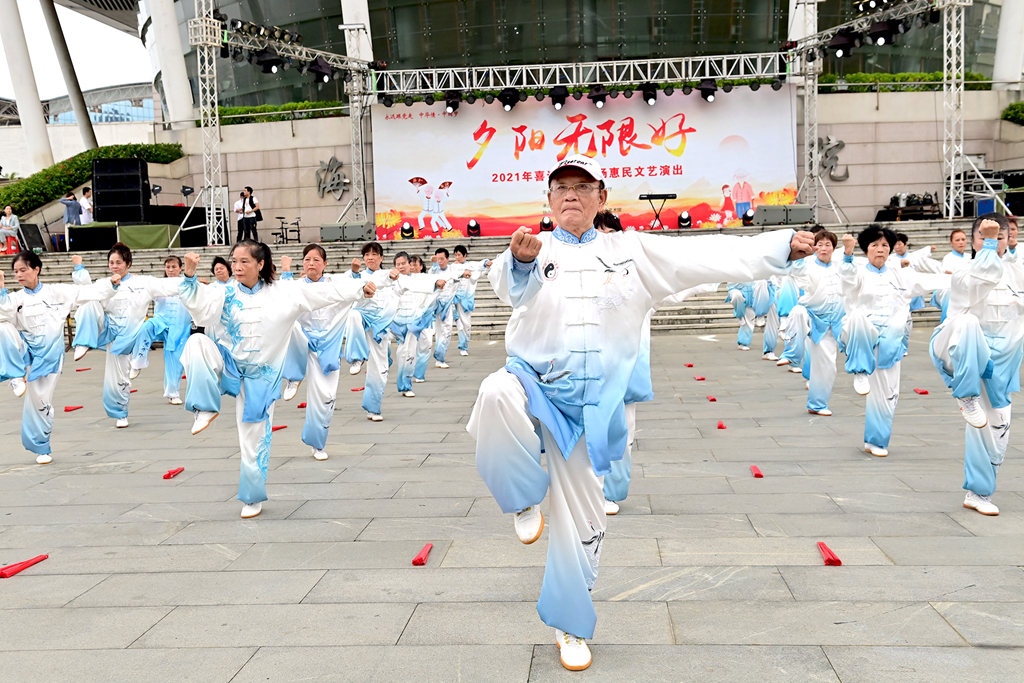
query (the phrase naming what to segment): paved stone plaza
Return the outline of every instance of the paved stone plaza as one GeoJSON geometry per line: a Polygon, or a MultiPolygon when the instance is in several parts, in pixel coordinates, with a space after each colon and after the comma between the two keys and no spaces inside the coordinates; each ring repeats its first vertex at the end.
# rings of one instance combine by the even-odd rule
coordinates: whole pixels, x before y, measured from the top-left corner
{"type": "Polygon", "coordinates": [[[42,682],[232,681],[674,681],[900,683],[1024,680],[1024,478],[1019,464],[1024,434],[1014,435],[994,499],[1003,514],[989,519],[962,507],[963,420],[926,355],[929,330],[917,330],[903,366],[902,394],[889,458],[874,458],[861,451],[864,403],[841,372],[828,419],[806,414],[804,380],[735,347],[734,337],[655,336],[652,357],[656,401],[639,407],[631,495],[609,526],[595,597],[598,615],[591,669],[577,674],[561,668],[551,630],[536,615],[546,543],[522,546],[477,474],[466,425],[480,380],[505,362],[502,343],[475,342],[467,359],[452,354],[450,371],[430,369],[414,400],[397,396],[392,381],[385,396],[383,424],[369,423],[359,408],[361,378],[343,374],[326,463],[317,463],[300,441],[305,387],[291,403],[278,402],[269,478],[269,499],[259,519],[239,520],[237,439],[232,398],[210,430],[190,438],[191,415],[160,398],[161,354],[135,384],[128,430],[115,430],[101,407],[102,353],[68,364],[55,397],[54,464],[39,467],[19,443],[22,401],[0,390],[0,566],[49,552],[51,558],[0,584],[0,680],[42,682]],[[815,542],[826,541],[845,565],[825,567],[815,542]],[[409,564],[426,542],[435,544],[425,568],[409,564]],[[160,476],[176,466],[186,470],[171,481],[160,476]],[[751,477],[751,463],[765,472],[763,480],[751,477]],[[65,415],[64,405],[86,406],[65,415]]]}

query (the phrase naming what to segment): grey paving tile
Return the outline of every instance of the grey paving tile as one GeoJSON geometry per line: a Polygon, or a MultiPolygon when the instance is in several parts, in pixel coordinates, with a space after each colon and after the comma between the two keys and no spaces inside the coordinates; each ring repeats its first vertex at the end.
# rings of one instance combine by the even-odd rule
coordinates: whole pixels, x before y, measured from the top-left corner
{"type": "Polygon", "coordinates": [[[1020,648],[1024,642],[1024,602],[962,602],[956,595],[957,602],[934,602],[933,606],[965,640],[975,647],[1001,647],[1020,648]]]}
{"type": "Polygon", "coordinates": [[[1018,680],[1024,670],[1024,650],[1018,649],[919,647],[848,647],[826,646],[823,650],[843,683],[877,683],[880,679],[892,683],[933,683],[937,681],[954,681],[980,673],[991,680],[1018,680]]]}
{"type": "Polygon", "coordinates": [[[681,477],[673,478],[665,477],[651,478],[639,477],[631,479],[629,492],[631,495],[638,494],[659,494],[663,495],[682,494],[701,494],[732,493],[732,489],[725,477],[681,477]]]}
{"type": "Polygon", "coordinates": [[[896,565],[940,565],[955,566],[990,565],[995,566],[1024,565],[1024,538],[1015,536],[1003,537],[920,537],[916,538],[886,537],[878,537],[872,539],[877,545],[896,565]]]}
{"type": "MultiPolygon", "coordinates": [[[[417,541],[405,542],[357,542],[316,543],[271,543],[254,545],[232,561],[229,569],[241,571],[264,570],[350,569],[395,568],[411,566],[411,562],[425,544],[417,541]]],[[[433,540],[434,545],[426,566],[438,566],[447,548],[447,541],[433,540]]]]}
{"type": "Polygon", "coordinates": [[[254,648],[209,648],[186,650],[170,649],[135,650],[127,649],[58,650],[54,649],[0,653],[0,667],[12,681],[45,681],[49,683],[137,683],[144,680],[165,681],[188,681],[192,683],[227,683],[256,652],[254,648]]]}
{"type": "Polygon", "coordinates": [[[408,604],[352,604],[339,605],[249,605],[227,606],[185,606],[176,608],[143,636],[133,643],[131,647],[146,649],[172,647],[202,648],[211,643],[218,643],[223,647],[239,647],[286,646],[299,647],[345,645],[381,645],[396,644],[415,606],[408,604]]]}
{"type": "Polygon", "coordinates": [[[671,539],[706,537],[740,537],[755,536],[754,531],[745,515],[739,514],[691,514],[687,515],[652,515],[616,516],[608,525],[608,535],[631,538],[648,538],[671,539]]]}
{"type": "Polygon", "coordinates": [[[410,482],[435,482],[439,485],[446,485],[450,482],[459,481],[478,482],[480,478],[475,466],[435,468],[417,467],[402,468],[388,467],[374,467],[371,463],[349,468],[338,475],[334,482],[383,482],[387,481],[410,482]]]}
{"type": "Polygon", "coordinates": [[[662,561],[665,566],[728,566],[745,565],[754,566],[777,565],[824,565],[817,543],[822,540],[847,565],[888,565],[893,563],[869,538],[842,537],[838,538],[720,538],[698,539],[659,539],[662,561]]]}
{"type": "Polygon", "coordinates": [[[402,487],[401,483],[333,483],[311,484],[296,484],[276,483],[270,477],[267,487],[267,494],[271,502],[281,500],[288,501],[297,500],[391,498],[402,487]]]}
{"type": "Polygon", "coordinates": [[[736,493],[837,493],[852,491],[907,491],[911,490],[899,478],[889,475],[828,475],[820,477],[806,476],[792,477],[774,476],[758,479],[751,477],[737,478],[729,481],[736,493]]]}
{"type": "Polygon", "coordinates": [[[184,527],[184,523],[164,522],[110,522],[103,524],[80,524],[27,526],[7,527],[5,533],[0,536],[0,548],[50,547],[57,548],[114,545],[155,545],[171,537],[184,527]]]}
{"type": "Polygon", "coordinates": [[[238,488],[236,483],[232,486],[227,485],[219,486],[139,486],[127,488],[107,489],[93,489],[74,501],[75,505],[118,503],[134,505],[149,503],[180,502],[213,502],[229,500],[237,495],[238,488]]]}
{"type": "Polygon", "coordinates": [[[507,683],[526,682],[530,674],[532,647],[528,645],[499,648],[469,645],[442,645],[438,646],[386,646],[310,647],[292,648],[262,647],[233,679],[231,683],[254,683],[302,681],[323,682],[343,680],[355,683],[386,683],[403,680],[415,680],[423,683],[461,681],[507,683]]]}
{"type": "Polygon", "coordinates": [[[132,503],[127,504],[43,506],[23,507],[0,507],[0,526],[49,525],[58,525],[108,522],[136,506],[132,503]]]}
{"type": "Polygon", "coordinates": [[[747,494],[731,494],[651,495],[650,501],[653,514],[662,515],[706,513],[737,513],[741,514],[775,512],[824,514],[841,513],[842,511],[829,495],[822,493],[749,493],[747,494]]]}
{"type": "Polygon", "coordinates": [[[958,489],[943,493],[890,491],[833,493],[831,497],[844,511],[852,513],[873,512],[884,513],[951,512],[962,508],[964,493],[958,489]]]}
{"type": "Polygon", "coordinates": [[[0,626],[5,636],[0,642],[0,650],[8,651],[33,649],[46,642],[48,649],[58,650],[77,649],[126,648],[166,615],[171,608],[144,607],[146,608],[30,609],[0,610],[0,626]]]}
{"type": "Polygon", "coordinates": [[[902,513],[898,515],[871,513],[851,513],[834,515],[777,513],[773,514],[749,514],[751,523],[760,535],[777,535],[772,532],[787,536],[859,536],[939,536],[950,537],[971,535],[968,530],[943,513],[902,513]]]}
{"type": "Polygon", "coordinates": [[[485,485],[479,478],[475,480],[436,482],[408,482],[401,486],[400,490],[395,494],[394,498],[424,498],[439,497],[443,498],[460,497],[474,497],[489,496],[490,492],[485,485]]]}
{"type": "Polygon", "coordinates": [[[380,499],[358,500],[319,500],[306,502],[288,518],[293,520],[308,519],[321,519],[397,517],[465,517],[473,504],[475,498],[425,498],[423,499],[380,499]]]}
{"type": "Polygon", "coordinates": [[[148,606],[298,604],[326,573],[322,570],[304,571],[198,572],[177,572],[112,575],[71,602],[69,607],[137,607],[148,606]]]}
{"type": "MultiPolygon", "coordinates": [[[[175,522],[239,520],[240,501],[233,500],[211,503],[148,503],[139,505],[117,517],[115,521],[162,521],[175,522]]],[[[274,501],[274,504],[265,504],[259,518],[261,522],[269,520],[285,519],[301,506],[305,501],[274,501]]]]}
{"type": "Polygon", "coordinates": [[[510,535],[510,520],[498,518],[482,517],[427,517],[385,518],[374,518],[359,536],[360,541],[410,540],[455,539],[478,538],[507,539],[510,535]]]}
{"type": "Polygon", "coordinates": [[[542,584],[543,570],[539,567],[487,568],[409,567],[399,569],[341,570],[330,570],[304,598],[303,603],[398,602],[413,603],[436,602],[518,602],[536,600],[542,584]]]}
{"type": "Polygon", "coordinates": [[[953,600],[964,602],[1016,602],[1024,593],[1024,571],[1017,567],[966,566],[958,567],[936,566],[832,567],[826,573],[815,567],[784,566],[779,569],[794,598],[799,601],[934,601],[953,600]]]}
{"type": "Polygon", "coordinates": [[[172,536],[162,542],[169,545],[186,544],[246,543],[277,543],[353,541],[365,527],[370,519],[335,519],[279,520],[258,518],[246,520],[220,521],[198,521],[190,523],[172,536]]]}
{"type": "Polygon", "coordinates": [[[680,602],[668,603],[676,633],[676,642],[694,644],[811,645],[847,645],[878,644],[958,647],[966,643],[928,603],[858,602],[772,602],[723,601],[712,603],[680,602]]]}
{"type": "Polygon", "coordinates": [[[61,607],[99,583],[105,579],[108,575],[100,574],[68,575],[56,580],[51,576],[44,576],[25,573],[20,573],[17,581],[0,580],[0,610],[61,607]]]}
{"type": "MultiPolygon", "coordinates": [[[[34,566],[30,570],[33,575],[58,575],[159,572],[170,571],[220,571],[239,557],[250,546],[243,544],[217,544],[211,545],[167,546],[161,545],[139,546],[114,546],[68,547],[50,555],[49,559],[34,566]]],[[[40,554],[46,554],[48,549],[39,547],[20,551],[3,551],[2,556],[15,552],[28,557],[11,556],[15,562],[40,554]]],[[[0,556],[0,565],[9,564],[0,556]]]]}
{"type": "MultiPolygon", "coordinates": [[[[714,681],[718,683],[790,683],[797,681],[812,683],[840,683],[828,660],[820,647],[758,646],[601,645],[592,648],[593,663],[585,674],[588,680],[613,683],[645,683],[649,681],[714,681]]],[[[566,670],[561,664],[555,646],[536,647],[531,668],[530,683],[539,683],[578,680],[581,674],[566,670]]]]}
{"type": "Polygon", "coordinates": [[[705,601],[730,600],[793,601],[793,596],[778,570],[773,567],[620,567],[603,565],[592,594],[594,601],[650,601],[655,602],[681,600],[705,601]]]}
{"type": "MultiPolygon", "coordinates": [[[[748,465],[734,462],[724,463],[712,460],[701,461],[651,463],[643,465],[643,473],[645,478],[666,477],[702,477],[721,476],[741,478],[752,476],[748,465]]],[[[793,462],[780,462],[769,467],[760,468],[764,471],[768,470],[766,476],[790,476],[806,474],[800,464],[793,462]]]]}
{"type": "MultiPolygon", "coordinates": [[[[442,563],[443,567],[523,567],[528,566],[541,567],[545,565],[547,550],[547,536],[546,535],[530,546],[524,546],[515,538],[497,539],[458,539],[453,541],[442,563]]],[[[661,566],[661,560],[657,539],[630,539],[608,535],[602,546],[601,567],[618,566],[661,566]]]]}

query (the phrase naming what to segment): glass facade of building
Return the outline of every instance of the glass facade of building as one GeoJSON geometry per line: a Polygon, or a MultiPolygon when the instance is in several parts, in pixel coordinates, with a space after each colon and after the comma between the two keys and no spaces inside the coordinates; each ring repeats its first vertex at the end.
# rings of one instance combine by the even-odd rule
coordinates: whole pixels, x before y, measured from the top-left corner
{"type": "MultiPolygon", "coordinates": [[[[368,0],[375,58],[386,61],[391,69],[594,61],[775,51],[788,37],[790,0],[368,0]]],[[[246,60],[218,62],[222,106],[241,106],[344,99],[341,81],[317,84],[294,69],[267,75],[246,60]]],[[[219,5],[228,17],[298,30],[308,47],[342,53],[345,49],[344,35],[337,27],[342,20],[339,0],[235,0],[219,5]]],[[[882,47],[864,46],[842,61],[830,56],[825,63],[825,73],[880,72],[933,72],[942,70],[942,24],[935,24],[900,35],[894,45],[882,47]]],[[[967,11],[966,52],[969,70],[991,78],[1000,7],[985,0],[977,0],[967,11]]],[[[819,4],[819,27],[833,26],[853,18],[852,0],[825,0],[819,4]]],[[[186,60],[193,86],[197,90],[195,52],[186,46],[186,60]]],[[[195,12],[191,2],[179,3],[186,22],[195,12]]]]}

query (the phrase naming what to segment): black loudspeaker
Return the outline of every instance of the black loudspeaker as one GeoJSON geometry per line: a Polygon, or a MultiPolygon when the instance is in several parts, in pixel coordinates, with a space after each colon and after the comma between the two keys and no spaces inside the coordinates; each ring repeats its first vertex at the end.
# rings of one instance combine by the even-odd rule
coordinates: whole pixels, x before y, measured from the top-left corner
{"type": "Polygon", "coordinates": [[[23,248],[30,251],[44,252],[48,249],[38,225],[26,223],[20,223],[20,229],[23,248]]]}
{"type": "Polygon", "coordinates": [[[116,222],[125,224],[146,222],[151,193],[149,184],[147,163],[143,159],[127,158],[97,159],[93,162],[93,184],[94,218],[96,222],[116,222]]]}

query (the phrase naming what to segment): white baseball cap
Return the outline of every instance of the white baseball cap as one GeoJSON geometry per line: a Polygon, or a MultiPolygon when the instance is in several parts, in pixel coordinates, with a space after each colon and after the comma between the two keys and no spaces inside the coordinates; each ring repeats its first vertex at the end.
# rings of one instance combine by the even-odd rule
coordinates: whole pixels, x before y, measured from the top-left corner
{"type": "Polygon", "coordinates": [[[603,180],[604,176],[602,167],[593,159],[584,155],[576,154],[567,157],[553,166],[549,172],[548,179],[557,172],[567,168],[576,168],[590,175],[593,179],[598,181],[603,180]]]}

